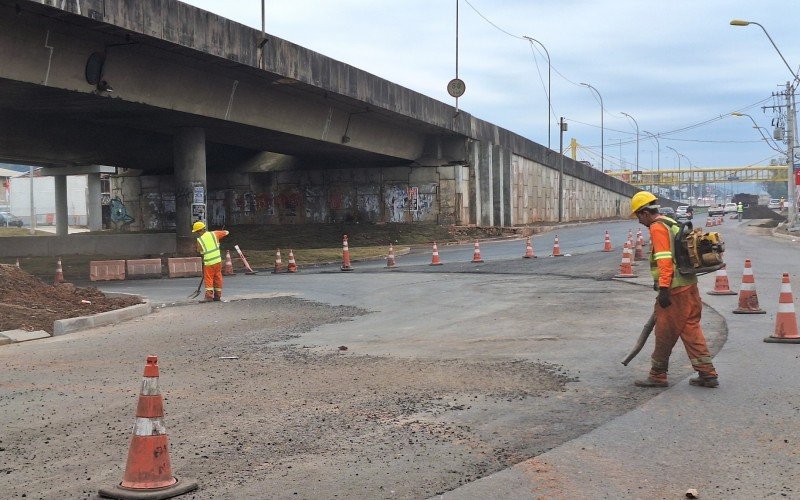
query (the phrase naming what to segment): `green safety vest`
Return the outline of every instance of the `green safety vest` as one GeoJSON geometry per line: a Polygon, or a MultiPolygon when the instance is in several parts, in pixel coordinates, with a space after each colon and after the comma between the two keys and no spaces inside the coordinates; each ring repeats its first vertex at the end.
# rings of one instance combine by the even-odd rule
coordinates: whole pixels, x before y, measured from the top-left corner
{"type": "Polygon", "coordinates": [[[653,279],[657,282],[659,278],[659,269],[656,261],[665,258],[671,258],[673,265],[673,276],[670,288],[685,286],[698,283],[696,275],[683,275],[679,272],[677,263],[675,258],[673,245],[675,237],[679,232],[678,223],[670,218],[663,216],[660,218],[665,219],[673,224],[666,223],[657,219],[655,222],[662,224],[669,230],[671,237],[669,238],[670,246],[670,251],[660,252],[656,253],[654,247],[651,249],[650,260],[650,268],[653,279]]]}
{"type": "Polygon", "coordinates": [[[201,236],[197,240],[202,249],[203,261],[204,266],[210,266],[221,262],[221,253],[218,240],[215,234],[211,231],[207,231],[201,236]]]}
{"type": "Polygon", "coordinates": [[[743,211],[743,206],[741,203],[737,205],[737,211],[738,213],[742,213],[743,211]]]}

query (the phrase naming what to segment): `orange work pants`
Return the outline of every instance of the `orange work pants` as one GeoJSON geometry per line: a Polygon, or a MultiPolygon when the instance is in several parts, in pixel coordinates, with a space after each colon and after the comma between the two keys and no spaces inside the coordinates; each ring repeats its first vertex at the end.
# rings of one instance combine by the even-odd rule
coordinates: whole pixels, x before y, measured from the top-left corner
{"type": "Polygon", "coordinates": [[[205,300],[221,300],[223,284],[222,267],[222,263],[221,262],[211,265],[205,265],[203,268],[205,291],[205,300]]]}
{"type": "Polygon", "coordinates": [[[682,341],[694,370],[704,377],[717,376],[700,324],[702,305],[697,285],[693,284],[685,287],[679,287],[671,290],[671,305],[665,309],[656,303],[654,310],[656,320],[655,327],[655,347],[651,359],[651,364],[650,379],[666,380],[671,352],[679,337],[682,341]]]}

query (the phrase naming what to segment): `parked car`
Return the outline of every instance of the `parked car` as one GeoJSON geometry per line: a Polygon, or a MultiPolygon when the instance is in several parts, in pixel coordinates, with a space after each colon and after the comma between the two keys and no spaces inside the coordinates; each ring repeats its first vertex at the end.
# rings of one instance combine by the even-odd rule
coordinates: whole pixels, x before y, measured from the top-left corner
{"type": "Polygon", "coordinates": [[[730,202],[732,203],[726,203],[724,207],[724,214],[735,213],[733,214],[737,213],[737,203],[730,202]]]}
{"type": "Polygon", "coordinates": [[[772,209],[779,209],[780,207],[780,200],[778,199],[770,199],[768,203],[767,208],[772,209]]]}
{"type": "Polygon", "coordinates": [[[9,212],[0,212],[0,227],[7,227],[11,226],[22,227],[23,224],[21,219],[13,215],[9,212]]]}
{"type": "Polygon", "coordinates": [[[693,219],[693,208],[690,206],[679,206],[676,210],[675,221],[689,221],[693,219]]]}
{"type": "Polygon", "coordinates": [[[711,216],[719,216],[724,215],[724,208],[722,205],[718,205],[713,207],[709,207],[708,211],[708,215],[711,216]]]}
{"type": "Polygon", "coordinates": [[[675,211],[673,208],[669,207],[660,207],[659,209],[659,213],[667,216],[673,218],[675,217],[675,211]]]}

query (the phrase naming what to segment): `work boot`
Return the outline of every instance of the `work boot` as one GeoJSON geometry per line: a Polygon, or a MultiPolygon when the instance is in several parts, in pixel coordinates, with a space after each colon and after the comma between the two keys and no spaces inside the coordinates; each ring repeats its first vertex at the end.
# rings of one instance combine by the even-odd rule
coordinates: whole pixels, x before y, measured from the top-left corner
{"type": "Polygon", "coordinates": [[[638,387],[657,387],[661,388],[670,386],[669,385],[667,380],[654,379],[649,377],[648,378],[634,381],[634,385],[638,387]]]}
{"type": "Polygon", "coordinates": [[[719,385],[718,377],[714,376],[704,376],[698,374],[698,376],[690,379],[690,385],[703,387],[714,388],[718,387],[719,385]]]}

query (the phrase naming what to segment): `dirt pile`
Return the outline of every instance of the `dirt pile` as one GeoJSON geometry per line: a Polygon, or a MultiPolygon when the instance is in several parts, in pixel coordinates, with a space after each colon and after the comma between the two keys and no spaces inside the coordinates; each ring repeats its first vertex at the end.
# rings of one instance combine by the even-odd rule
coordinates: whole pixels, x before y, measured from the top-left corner
{"type": "Polygon", "coordinates": [[[787,220],[786,216],[780,214],[773,210],[761,205],[752,205],[744,209],[743,216],[744,219],[770,219],[782,222],[787,220]]]}
{"type": "Polygon", "coordinates": [[[21,329],[29,331],[42,330],[52,333],[54,320],[88,315],[127,307],[141,302],[137,297],[109,298],[94,287],[80,288],[68,283],[53,285],[49,285],[12,265],[0,264],[0,331],[16,329],[21,329]]]}

